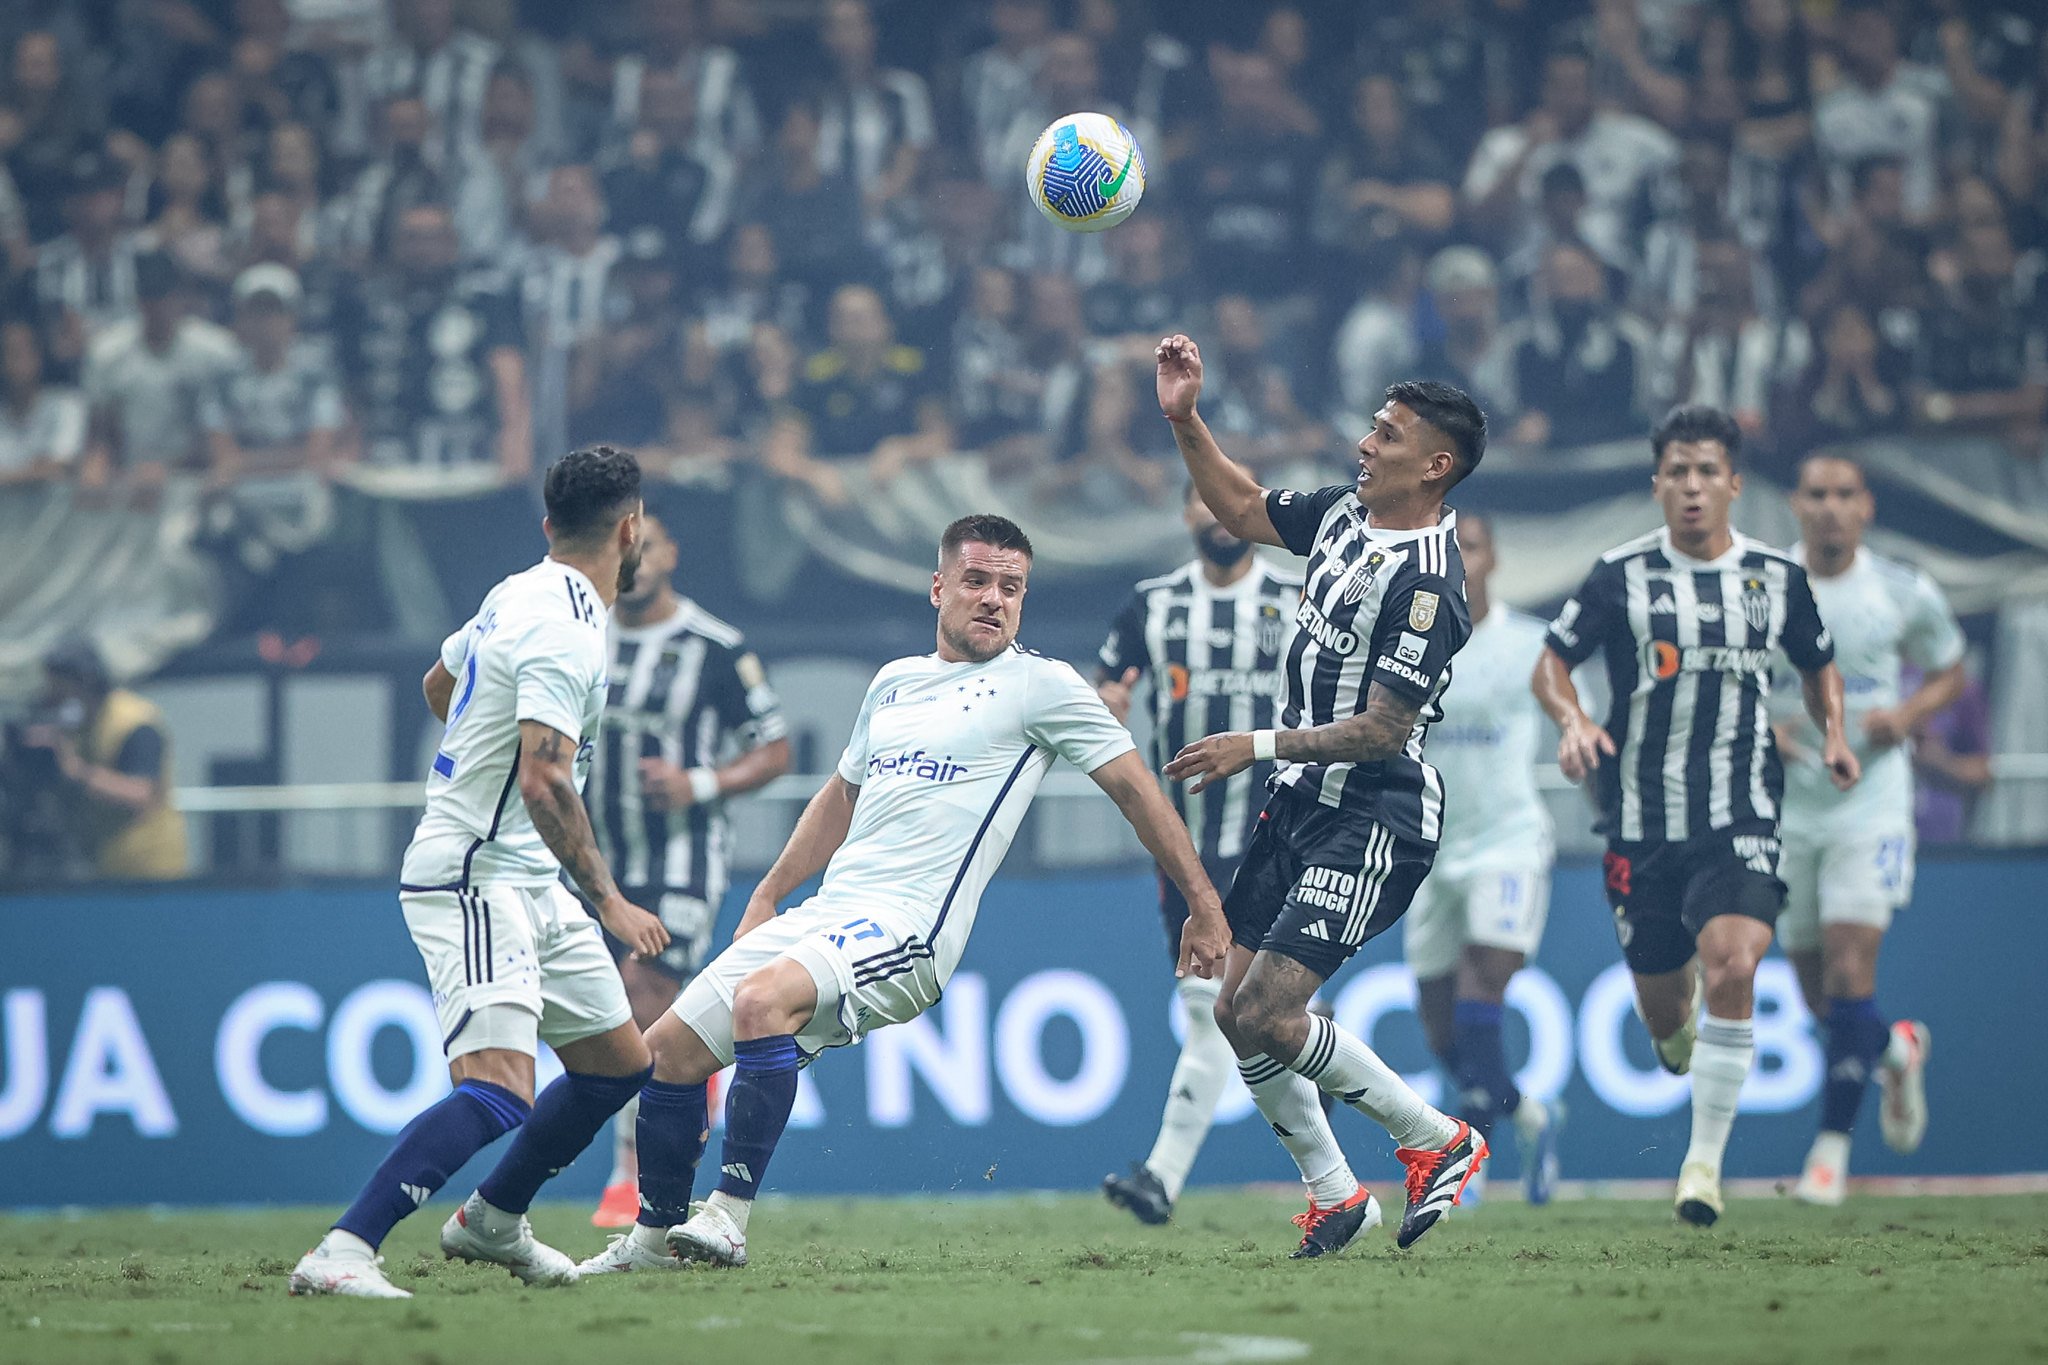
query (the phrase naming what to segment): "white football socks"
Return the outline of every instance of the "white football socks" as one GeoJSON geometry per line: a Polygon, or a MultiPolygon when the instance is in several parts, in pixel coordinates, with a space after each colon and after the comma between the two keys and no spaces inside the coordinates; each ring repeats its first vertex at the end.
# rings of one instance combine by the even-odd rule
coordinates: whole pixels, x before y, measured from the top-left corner
{"type": "Polygon", "coordinates": [[[1360,1186],[1335,1139],[1322,1110],[1316,1086],[1264,1054],[1239,1061],[1239,1070],[1261,1113],[1295,1161],[1311,1200],[1321,1208],[1341,1204],[1360,1186]]]}
{"type": "Polygon", "coordinates": [[[1719,1172],[1739,1101],[1740,1092],[1752,1065],[1755,1049],[1752,1019],[1721,1019],[1709,1013],[1701,1019],[1691,1064],[1692,1098],[1691,1140],[1684,1163],[1705,1163],[1719,1172]]]}
{"type": "Polygon", "coordinates": [[[1310,1014],[1307,1041],[1289,1068],[1381,1124],[1403,1148],[1430,1150],[1446,1147],[1458,1134],[1457,1122],[1429,1105],[1363,1041],[1325,1017],[1310,1014]]]}
{"type": "Polygon", "coordinates": [[[614,1163],[607,1185],[637,1183],[638,1175],[637,1142],[637,1118],[639,1111],[639,1098],[636,1094],[613,1118],[614,1144],[614,1163]]]}
{"type": "Polygon", "coordinates": [[[1218,1100],[1236,1069],[1236,1056],[1214,1019],[1213,1008],[1220,991],[1220,982],[1192,977],[1179,982],[1177,988],[1186,1025],[1185,1038],[1172,1077],[1158,1135],[1145,1164],[1165,1189],[1168,1199],[1178,1201],[1193,1163],[1211,1126],[1218,1100]]]}

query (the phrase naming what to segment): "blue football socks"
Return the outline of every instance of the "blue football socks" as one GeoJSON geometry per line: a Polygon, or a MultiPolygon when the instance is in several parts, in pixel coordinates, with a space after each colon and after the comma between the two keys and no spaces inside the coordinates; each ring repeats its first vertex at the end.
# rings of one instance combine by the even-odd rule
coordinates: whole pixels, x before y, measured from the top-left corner
{"type": "Polygon", "coordinates": [[[495,1169],[478,1185],[478,1192],[491,1206],[509,1213],[525,1213],[540,1187],[583,1152],[610,1118],[632,1098],[652,1076],[652,1066],[630,1076],[612,1077],[566,1072],[539,1095],[530,1116],[495,1169]]]}
{"type": "Polygon", "coordinates": [[[640,1107],[636,1127],[641,1207],[636,1221],[642,1226],[664,1229],[687,1221],[697,1168],[708,1143],[708,1103],[706,1083],[675,1085],[650,1080],[640,1092],[640,1107]]]}
{"type": "Polygon", "coordinates": [[[334,1227],[355,1235],[376,1248],[397,1223],[417,1209],[478,1151],[526,1121],[531,1108],[521,1096],[491,1082],[463,1081],[452,1093],[416,1117],[399,1135],[390,1152],[334,1227]]]}
{"type": "Polygon", "coordinates": [[[1822,1097],[1821,1131],[1847,1134],[1852,1130],[1872,1072],[1886,1051],[1890,1031],[1872,996],[1857,999],[1829,998],[1827,1015],[1825,1053],[1828,1069],[1822,1097]]]}
{"type": "Polygon", "coordinates": [[[785,1034],[735,1042],[735,1070],[727,1105],[727,1126],[723,1147],[719,1191],[732,1198],[751,1200],[756,1197],[769,1161],[780,1140],[792,1110],[796,1093],[800,1055],[792,1035],[785,1034]]]}
{"type": "Polygon", "coordinates": [[[1456,1062],[1454,1076],[1460,1091],[1461,1116],[1484,1136],[1489,1136],[1497,1119],[1516,1110],[1521,1097],[1505,1058],[1503,1035],[1504,1006],[1493,1002],[1462,999],[1455,1001],[1453,1054],[1456,1062]]]}

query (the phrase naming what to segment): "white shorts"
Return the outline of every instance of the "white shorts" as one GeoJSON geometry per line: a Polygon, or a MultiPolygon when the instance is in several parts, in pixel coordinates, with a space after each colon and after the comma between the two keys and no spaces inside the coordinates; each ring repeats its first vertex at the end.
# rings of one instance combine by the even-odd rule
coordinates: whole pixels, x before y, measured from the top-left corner
{"type": "Polygon", "coordinates": [[[1889,928],[1895,910],[1910,899],[1915,863],[1915,837],[1910,827],[1818,840],[1782,834],[1779,876],[1788,889],[1785,904],[1776,924],[1779,943],[1786,952],[1817,952],[1822,946],[1821,926],[1836,923],[1868,925],[1882,931],[1889,928]]]}
{"type": "Polygon", "coordinates": [[[407,926],[425,964],[449,1060],[485,1048],[509,1048],[533,1053],[539,1040],[557,1047],[609,1031],[631,1021],[631,1013],[622,981],[593,918],[567,890],[558,885],[543,887],[482,886],[472,891],[402,892],[400,899],[407,926]]]}
{"type": "Polygon", "coordinates": [[[923,921],[870,907],[833,905],[816,896],[738,939],[710,961],[681,992],[671,1011],[698,1034],[723,1064],[734,1060],[732,1006],[737,988],[746,977],[781,957],[797,962],[808,970],[817,989],[817,1009],[795,1040],[807,1059],[826,1049],[855,1043],[876,1027],[910,1021],[937,1002],[942,990],[923,921]]]}
{"type": "Polygon", "coordinates": [[[1467,943],[1518,952],[1531,959],[1535,955],[1547,919],[1551,866],[1548,856],[1520,864],[1448,868],[1440,862],[1424,880],[1404,918],[1404,956],[1413,976],[1422,981],[1454,972],[1461,952],[1467,943]]]}

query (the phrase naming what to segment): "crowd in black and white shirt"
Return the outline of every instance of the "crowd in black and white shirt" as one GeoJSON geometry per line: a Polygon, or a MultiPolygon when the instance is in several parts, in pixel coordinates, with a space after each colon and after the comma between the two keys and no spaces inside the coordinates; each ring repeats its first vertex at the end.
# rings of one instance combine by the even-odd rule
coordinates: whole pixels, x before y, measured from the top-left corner
{"type": "Polygon", "coordinates": [[[192,0],[152,5],[21,0],[0,20],[0,482],[72,477],[103,483],[367,461],[520,479],[565,444],[619,439],[661,463],[747,466],[840,499],[857,464],[879,479],[967,447],[991,450],[1000,473],[1087,495],[1172,497],[1173,446],[1150,416],[1148,347],[1167,329],[1214,337],[1211,385],[1235,450],[1260,463],[1318,452],[1361,422],[1393,377],[1441,376],[1481,394],[1501,439],[1542,448],[1637,436],[1668,403],[1728,406],[1767,450],[1916,426],[2040,445],[2048,382],[2040,244],[2048,238],[2048,42],[2035,7],[2013,3],[1723,4],[1418,0],[1382,5],[1180,6],[1145,0],[829,0],[770,7],[697,0],[192,0]],[[1139,217],[1107,235],[1064,234],[1037,218],[1022,193],[1023,155],[1047,121],[1080,108],[1115,113],[1144,143],[1150,183],[1139,217]]]}

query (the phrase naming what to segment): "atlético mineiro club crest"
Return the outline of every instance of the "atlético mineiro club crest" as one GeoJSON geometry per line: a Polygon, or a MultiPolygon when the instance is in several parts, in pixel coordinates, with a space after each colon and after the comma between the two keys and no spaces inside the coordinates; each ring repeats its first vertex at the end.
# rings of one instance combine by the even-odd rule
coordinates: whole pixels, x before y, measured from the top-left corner
{"type": "Polygon", "coordinates": [[[1381,550],[1372,550],[1361,563],[1351,571],[1351,580],[1347,585],[1343,597],[1344,603],[1348,605],[1358,603],[1370,590],[1379,568],[1385,564],[1387,557],[1381,550]]]}
{"type": "Polygon", "coordinates": [[[1745,619],[1753,630],[1764,631],[1769,623],[1771,611],[1769,594],[1761,577],[1750,576],[1745,578],[1743,585],[1742,608],[1745,619]]]}

